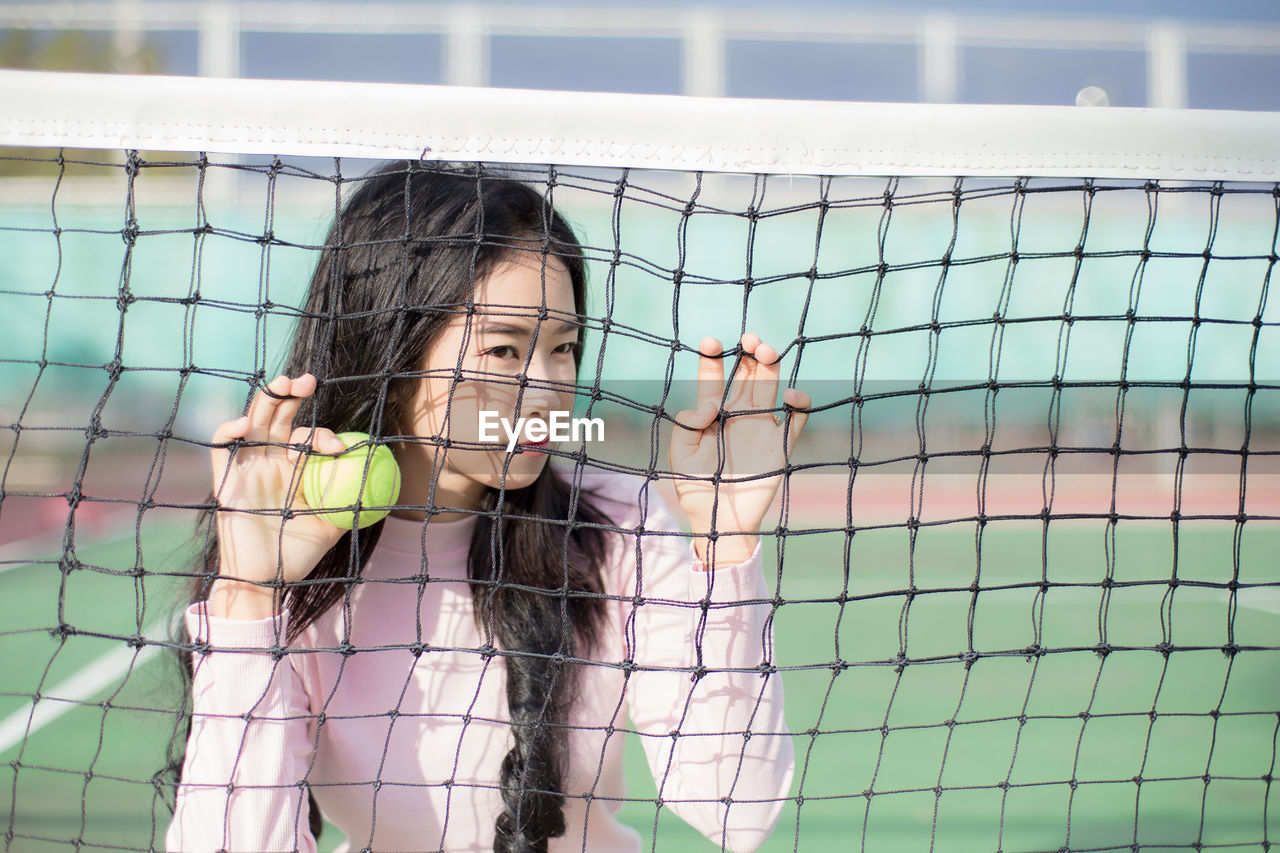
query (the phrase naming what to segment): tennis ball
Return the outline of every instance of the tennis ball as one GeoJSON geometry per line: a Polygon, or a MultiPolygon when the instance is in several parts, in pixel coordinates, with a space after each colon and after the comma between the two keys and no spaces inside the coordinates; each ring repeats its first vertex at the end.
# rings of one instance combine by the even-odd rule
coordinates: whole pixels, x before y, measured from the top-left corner
{"type": "Polygon", "coordinates": [[[349,450],[337,456],[311,455],[305,465],[302,476],[302,492],[307,504],[314,509],[334,509],[330,512],[317,513],[318,517],[339,528],[351,529],[356,526],[355,504],[360,503],[358,526],[364,528],[380,520],[391,510],[384,508],[395,503],[399,494],[401,482],[400,471],[391,450],[385,445],[373,445],[369,435],[361,432],[344,432],[336,436],[349,450]]]}

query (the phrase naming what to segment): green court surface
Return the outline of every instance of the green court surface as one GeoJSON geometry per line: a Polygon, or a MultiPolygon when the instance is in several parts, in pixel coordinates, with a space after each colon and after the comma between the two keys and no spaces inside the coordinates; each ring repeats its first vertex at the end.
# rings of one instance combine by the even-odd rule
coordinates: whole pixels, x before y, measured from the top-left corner
{"type": "MultiPolygon", "coordinates": [[[[1280,590],[1275,571],[1280,529],[1274,522],[1206,523],[1159,524],[1121,522],[1111,537],[1106,522],[1055,520],[1049,526],[989,523],[982,534],[979,560],[974,523],[919,528],[913,547],[903,527],[787,536],[776,617],[777,649],[797,756],[797,774],[789,804],[766,850],[1262,850],[1280,834],[1280,792],[1270,793],[1280,720],[1280,590]]],[[[0,754],[0,830],[8,851],[160,849],[169,814],[151,783],[175,724],[173,662],[162,652],[137,665],[123,685],[103,689],[0,754]]],[[[139,549],[131,529],[118,541],[80,545],[75,554],[84,567],[64,574],[56,559],[0,571],[0,720],[30,707],[32,694],[50,689],[124,644],[92,635],[129,635],[172,612],[179,580],[165,574],[187,565],[189,527],[172,520],[144,527],[139,549]],[[49,631],[61,623],[75,630],[60,639],[49,631]]],[[[622,817],[641,832],[647,850],[715,850],[654,800],[655,788],[633,737],[628,754],[631,797],[622,817]]],[[[332,849],[341,838],[329,829],[321,849],[332,849]]]]}

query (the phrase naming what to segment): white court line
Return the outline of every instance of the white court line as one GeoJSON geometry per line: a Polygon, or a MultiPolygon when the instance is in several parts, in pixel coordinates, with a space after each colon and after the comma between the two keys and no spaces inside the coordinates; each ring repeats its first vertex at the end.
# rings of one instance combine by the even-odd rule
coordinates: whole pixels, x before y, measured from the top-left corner
{"type": "MultiPolygon", "coordinates": [[[[0,754],[6,752],[67,712],[83,705],[95,695],[118,686],[131,668],[136,669],[159,653],[159,646],[146,645],[138,650],[127,646],[116,649],[88,665],[47,692],[33,705],[28,705],[13,712],[0,722],[0,754]]],[[[143,636],[158,635],[161,626],[152,626],[143,636]]]]}

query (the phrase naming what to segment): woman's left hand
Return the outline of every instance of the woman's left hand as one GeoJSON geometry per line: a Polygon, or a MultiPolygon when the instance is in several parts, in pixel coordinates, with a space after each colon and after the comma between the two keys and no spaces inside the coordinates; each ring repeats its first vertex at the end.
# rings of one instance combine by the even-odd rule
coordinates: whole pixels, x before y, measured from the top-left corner
{"type": "Polygon", "coordinates": [[[789,418],[776,415],[780,354],[750,332],[741,337],[742,357],[725,398],[722,346],[715,338],[705,338],[700,345],[696,408],[679,412],[675,418],[669,456],[679,502],[689,518],[698,554],[708,566],[739,564],[753,553],[758,537],[756,533],[777,492],[788,457],[808,421],[809,395],[795,388],[786,389],[782,398],[792,410],[789,418]],[[707,535],[714,530],[719,535],[710,550],[707,535]],[[726,419],[719,419],[722,397],[726,419]]]}

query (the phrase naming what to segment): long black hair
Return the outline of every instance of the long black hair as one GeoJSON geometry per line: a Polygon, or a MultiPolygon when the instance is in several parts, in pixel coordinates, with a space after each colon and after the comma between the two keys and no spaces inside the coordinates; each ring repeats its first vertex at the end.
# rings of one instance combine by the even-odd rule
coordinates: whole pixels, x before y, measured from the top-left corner
{"type": "MultiPolygon", "coordinates": [[[[337,216],[316,269],[284,370],[290,377],[311,371],[318,379],[318,391],[299,408],[296,424],[367,432],[376,437],[406,433],[405,413],[425,351],[450,319],[473,303],[475,285],[513,251],[535,251],[558,258],[570,272],[576,313],[584,316],[586,287],[582,251],[570,227],[542,195],[524,183],[482,170],[402,162],[390,164],[361,180],[337,216]]],[[[599,568],[607,550],[606,517],[584,493],[573,490],[549,464],[529,487],[487,491],[479,508],[468,559],[476,617],[504,654],[513,745],[502,763],[499,781],[505,809],[495,823],[495,852],[546,851],[548,838],[563,835],[568,713],[574,693],[570,661],[591,648],[605,615],[599,568]]],[[[380,535],[382,523],[343,537],[302,583],[288,586],[283,602],[290,612],[289,643],[343,598],[358,581],[380,535]]],[[[219,563],[213,499],[200,521],[203,550],[192,585],[191,602],[205,599],[219,563]]],[[[313,797],[310,814],[313,834],[319,835],[320,815],[313,797]]],[[[173,763],[180,770],[185,738],[174,748],[173,763]]]]}

